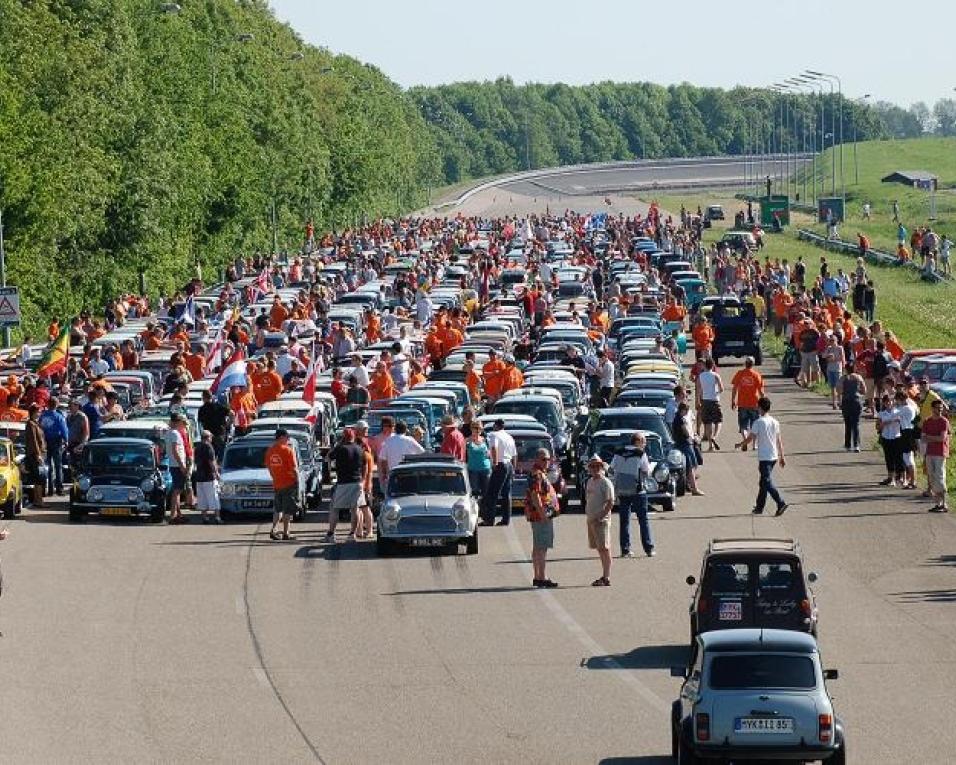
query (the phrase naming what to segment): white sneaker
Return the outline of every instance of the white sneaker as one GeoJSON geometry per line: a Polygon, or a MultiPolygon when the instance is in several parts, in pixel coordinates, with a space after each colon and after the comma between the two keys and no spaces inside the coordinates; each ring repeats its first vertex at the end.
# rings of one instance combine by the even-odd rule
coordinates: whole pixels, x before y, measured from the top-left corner
{"type": "Polygon", "coordinates": [[[633,552],[629,551],[628,552],[622,553],[621,558],[634,558],[635,556],[633,552]]]}

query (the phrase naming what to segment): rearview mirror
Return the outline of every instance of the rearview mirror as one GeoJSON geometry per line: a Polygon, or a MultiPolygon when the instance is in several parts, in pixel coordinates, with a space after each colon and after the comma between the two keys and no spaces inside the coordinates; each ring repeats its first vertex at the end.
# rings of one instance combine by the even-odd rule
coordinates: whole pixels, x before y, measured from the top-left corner
{"type": "Polygon", "coordinates": [[[692,575],[688,575],[685,580],[688,585],[692,585],[696,584],[696,580],[695,576],[692,575]]]}
{"type": "Polygon", "coordinates": [[[824,669],[824,678],[827,680],[835,680],[839,679],[839,673],[838,669],[824,669]]]}
{"type": "Polygon", "coordinates": [[[670,677],[678,677],[686,680],[687,674],[687,670],[685,667],[677,666],[672,666],[670,669],[670,677]]]}
{"type": "Polygon", "coordinates": [[[808,582],[813,583],[817,582],[819,579],[818,573],[814,572],[810,572],[807,576],[807,578],[808,582]]]}

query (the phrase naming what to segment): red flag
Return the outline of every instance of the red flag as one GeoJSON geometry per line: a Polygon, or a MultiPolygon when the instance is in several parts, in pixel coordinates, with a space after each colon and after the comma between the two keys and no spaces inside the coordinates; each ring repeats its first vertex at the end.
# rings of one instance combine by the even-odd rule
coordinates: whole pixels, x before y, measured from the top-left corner
{"type": "MultiPolygon", "coordinates": [[[[314,360],[310,364],[308,373],[303,386],[302,400],[314,407],[316,388],[317,366],[314,360]]],[[[314,425],[316,419],[316,415],[313,408],[305,419],[314,425]]]]}

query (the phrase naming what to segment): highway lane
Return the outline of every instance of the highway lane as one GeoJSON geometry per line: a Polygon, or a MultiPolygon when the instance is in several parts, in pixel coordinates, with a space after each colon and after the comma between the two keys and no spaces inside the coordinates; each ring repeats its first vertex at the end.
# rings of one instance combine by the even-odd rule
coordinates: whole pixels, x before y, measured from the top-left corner
{"type": "Polygon", "coordinates": [[[326,545],[316,516],[299,528],[296,542],[271,543],[262,525],[160,527],[98,522],[70,527],[60,507],[28,512],[2,547],[6,591],[0,605],[5,762],[122,761],[459,762],[667,762],[667,711],[678,686],[667,670],[683,658],[688,631],[686,574],[697,572],[703,547],[712,536],[793,535],[802,541],[808,564],[823,576],[817,588],[825,663],[842,671],[832,690],[847,723],[852,763],[947,762],[956,742],[948,711],[956,664],[952,638],[956,610],[956,527],[951,517],[931,515],[914,493],[879,489],[881,457],[874,451],[845,455],[841,427],[826,401],[777,378],[769,384],[791,459],[778,478],[793,508],[780,520],[749,515],[757,479],[753,453],[706,454],[703,498],[682,500],[676,513],[654,515],[659,557],[615,561],[609,590],[587,586],[599,572],[578,514],[560,518],[550,574],[564,586],[553,593],[530,589],[530,533],[521,518],[509,529],[483,529],[478,557],[418,554],[378,560],[370,543],[326,545]]]}

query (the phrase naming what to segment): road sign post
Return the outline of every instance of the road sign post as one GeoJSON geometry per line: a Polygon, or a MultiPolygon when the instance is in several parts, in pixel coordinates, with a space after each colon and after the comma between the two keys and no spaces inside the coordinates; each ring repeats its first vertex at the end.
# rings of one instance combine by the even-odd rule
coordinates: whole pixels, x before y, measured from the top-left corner
{"type": "Polygon", "coordinates": [[[9,328],[19,326],[21,322],[21,316],[19,290],[17,286],[5,286],[0,288],[0,328],[2,328],[5,334],[5,341],[9,347],[9,328]]]}

